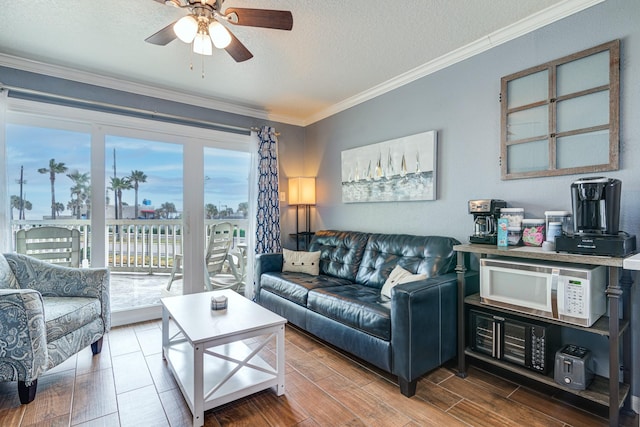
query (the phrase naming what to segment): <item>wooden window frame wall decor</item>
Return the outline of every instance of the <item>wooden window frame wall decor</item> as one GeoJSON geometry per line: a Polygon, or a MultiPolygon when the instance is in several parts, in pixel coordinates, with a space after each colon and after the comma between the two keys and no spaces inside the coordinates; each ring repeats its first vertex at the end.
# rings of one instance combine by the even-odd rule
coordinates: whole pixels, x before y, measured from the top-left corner
{"type": "MultiPolygon", "coordinates": [[[[500,156],[502,180],[563,175],[619,170],[619,114],[620,40],[615,40],[610,42],[534,67],[501,78],[501,151],[500,156]],[[568,167],[559,166],[558,139],[575,137],[590,138],[606,137],[602,132],[608,132],[608,161],[568,167]],[[608,51],[609,57],[609,68],[608,83],[590,86],[584,73],[570,74],[572,83],[584,76],[586,87],[580,87],[580,80],[576,85],[581,88],[575,92],[558,95],[558,68],[566,64],[578,64],[578,61],[608,51]],[[558,104],[564,101],[573,102],[574,110],[564,110],[578,117],[598,117],[598,106],[602,117],[602,103],[593,103],[593,98],[604,95],[608,90],[608,122],[593,124],[589,126],[558,130],[558,104]],[[540,73],[538,81],[547,84],[547,94],[520,105],[509,105],[509,84],[519,80],[525,93],[530,89],[531,81],[535,83],[536,73],[540,73]],[[548,155],[546,168],[540,164],[530,166],[528,171],[526,164],[516,171],[516,166],[510,167],[510,160],[514,163],[526,158],[522,153],[535,153],[539,162],[544,162],[545,155],[539,151],[545,144],[548,155]],[[514,113],[536,115],[533,110],[537,108],[537,113],[541,113],[542,120],[536,119],[528,123],[508,123],[514,113]],[[526,137],[509,139],[518,132],[512,132],[517,125],[530,127],[523,131],[526,137]],[[513,156],[509,160],[509,149],[520,147],[519,157],[513,156]],[[543,123],[545,113],[548,119],[548,124],[543,123]],[[591,95],[590,102],[585,99],[591,95]],[[534,80],[525,81],[527,77],[534,80]],[[546,71],[548,79],[544,76],[546,71]]],[[[587,148],[577,156],[597,151],[587,148]]],[[[563,147],[576,147],[569,143],[563,147]]],[[[563,155],[568,159],[566,148],[563,155]]],[[[516,85],[513,93],[517,93],[516,85]]],[[[598,147],[603,146],[602,141],[598,147]]],[[[603,161],[605,156],[601,155],[603,161]]]]}

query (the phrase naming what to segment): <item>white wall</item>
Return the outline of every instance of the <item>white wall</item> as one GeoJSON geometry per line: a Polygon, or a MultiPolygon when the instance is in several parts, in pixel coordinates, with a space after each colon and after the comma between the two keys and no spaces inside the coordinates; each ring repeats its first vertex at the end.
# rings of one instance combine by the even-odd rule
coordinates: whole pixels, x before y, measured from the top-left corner
{"type": "MultiPolygon", "coordinates": [[[[307,127],[304,170],[306,175],[317,175],[318,199],[313,229],[331,228],[335,229],[452,236],[466,243],[472,231],[472,217],[467,210],[467,200],[477,198],[502,198],[511,206],[524,207],[527,218],[541,218],[545,210],[571,210],[570,185],[578,176],[569,176],[501,181],[499,164],[500,142],[500,80],[503,76],[616,39],[621,39],[620,171],[598,174],[622,180],[621,229],[640,236],[640,0],[609,0],[582,12],[419,80],[307,127]],[[433,129],[438,131],[438,196],[436,201],[422,202],[345,204],[341,203],[340,172],[340,155],[343,150],[433,129]]],[[[640,327],[640,286],[634,286],[632,319],[635,355],[639,355],[640,327]]],[[[633,368],[633,395],[640,396],[640,366],[633,368]]]]}

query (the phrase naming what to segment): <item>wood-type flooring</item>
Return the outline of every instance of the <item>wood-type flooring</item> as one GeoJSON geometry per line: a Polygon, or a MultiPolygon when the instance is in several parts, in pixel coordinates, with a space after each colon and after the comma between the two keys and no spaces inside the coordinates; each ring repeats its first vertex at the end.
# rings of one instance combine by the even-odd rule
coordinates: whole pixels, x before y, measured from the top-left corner
{"type": "MultiPolygon", "coordinates": [[[[268,390],[206,412],[205,426],[296,426],[305,427],[328,426],[506,426],[583,427],[608,425],[608,420],[476,368],[470,368],[468,378],[460,379],[450,367],[437,369],[419,380],[416,394],[411,400],[401,395],[392,378],[335,350],[295,328],[286,326],[286,391],[280,398],[268,390]]],[[[192,426],[192,415],[161,354],[161,321],[153,321],[113,329],[108,335],[100,355],[92,357],[89,347],[40,378],[36,399],[29,405],[19,405],[16,383],[0,383],[0,426],[24,427],[29,426],[136,426],[192,426]]],[[[623,417],[623,426],[638,425],[638,416],[634,418],[623,417]]],[[[261,352],[263,358],[273,360],[272,347],[261,352]]]]}

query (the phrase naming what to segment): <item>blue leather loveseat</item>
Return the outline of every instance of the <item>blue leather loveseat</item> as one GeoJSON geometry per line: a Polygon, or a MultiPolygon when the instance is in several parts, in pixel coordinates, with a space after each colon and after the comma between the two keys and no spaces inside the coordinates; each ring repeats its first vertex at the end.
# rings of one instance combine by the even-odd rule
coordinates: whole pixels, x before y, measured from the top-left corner
{"type": "Polygon", "coordinates": [[[316,233],[309,246],[309,252],[320,251],[319,275],[291,272],[282,272],[283,254],[263,254],[258,256],[256,267],[256,300],[263,306],[281,315],[297,326],[334,345],[398,377],[401,393],[409,397],[414,396],[418,378],[456,356],[457,285],[455,269],[456,259],[453,247],[458,241],[449,237],[401,235],[325,230],[316,233]],[[391,290],[391,298],[381,295],[381,289],[396,264],[413,273],[426,274],[426,279],[398,285],[391,290]]]}

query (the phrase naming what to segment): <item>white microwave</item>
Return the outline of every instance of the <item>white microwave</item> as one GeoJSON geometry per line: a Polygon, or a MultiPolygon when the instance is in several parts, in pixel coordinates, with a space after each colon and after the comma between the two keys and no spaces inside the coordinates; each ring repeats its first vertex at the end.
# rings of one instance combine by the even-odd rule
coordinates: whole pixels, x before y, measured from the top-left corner
{"type": "Polygon", "coordinates": [[[572,324],[589,327],[599,319],[606,311],[606,297],[605,293],[607,278],[606,267],[547,262],[541,263],[505,258],[496,259],[482,258],[480,262],[480,293],[481,303],[547,318],[554,319],[572,324]]]}

